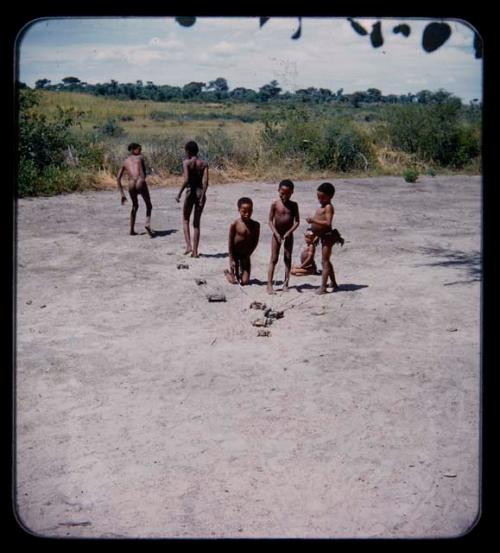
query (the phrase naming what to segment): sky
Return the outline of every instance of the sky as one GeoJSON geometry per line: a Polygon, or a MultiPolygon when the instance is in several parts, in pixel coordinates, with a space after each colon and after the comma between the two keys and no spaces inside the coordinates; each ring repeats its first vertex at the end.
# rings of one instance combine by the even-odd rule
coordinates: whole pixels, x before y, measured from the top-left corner
{"type": "MultiPolygon", "coordinates": [[[[275,79],[283,90],[293,91],[311,86],[327,88],[335,92],[342,88],[345,94],[377,87],[385,95],[415,93],[424,89],[434,91],[442,88],[454,94],[467,103],[474,99],[482,100],[482,60],[475,58],[473,46],[473,30],[466,21],[444,20],[452,27],[451,37],[437,50],[429,54],[422,49],[422,33],[429,19],[381,19],[384,45],[373,49],[368,35],[359,36],[345,17],[303,18],[301,37],[297,40],[290,39],[299,26],[297,17],[272,18],[260,29],[258,17],[199,17],[192,27],[182,27],[173,18],[145,17],[80,18],[72,17],[34,20],[18,36],[17,72],[19,80],[32,87],[38,79],[47,78],[54,84],[71,75],[91,84],[113,80],[120,82],[151,81],[158,85],[166,84],[180,86],[192,81],[208,82],[219,77],[226,78],[230,89],[243,86],[255,90],[275,79]],[[408,23],[412,29],[409,37],[394,33],[392,28],[401,23],[408,23]]],[[[377,20],[358,18],[369,33],[377,20]]]]}

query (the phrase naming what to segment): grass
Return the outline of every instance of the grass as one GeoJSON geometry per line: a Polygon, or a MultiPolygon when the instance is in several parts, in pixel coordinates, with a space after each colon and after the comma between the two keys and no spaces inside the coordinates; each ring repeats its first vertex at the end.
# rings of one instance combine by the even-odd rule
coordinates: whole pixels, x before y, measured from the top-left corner
{"type": "MultiPolygon", "coordinates": [[[[81,112],[78,126],[71,130],[76,142],[96,143],[105,154],[95,170],[94,178],[85,180],[96,186],[115,185],[114,176],[121,161],[127,154],[127,144],[133,141],[141,143],[146,157],[155,169],[155,175],[149,178],[153,184],[178,183],[180,163],[183,156],[183,144],[193,139],[199,142],[202,155],[207,156],[212,167],[211,182],[259,179],[277,180],[286,177],[296,179],[333,178],[351,176],[365,176],[402,175],[407,167],[414,167],[424,176],[432,167],[411,155],[391,147],[385,138],[388,118],[393,107],[389,105],[369,105],[356,108],[349,104],[309,104],[293,107],[276,104],[260,104],[231,102],[223,103],[158,102],[139,100],[119,100],[79,93],[44,91],[40,90],[36,92],[39,99],[38,111],[51,119],[57,118],[60,108],[81,112]],[[373,159],[366,170],[358,169],[345,173],[307,168],[301,158],[286,155],[270,156],[260,137],[267,119],[273,118],[278,126],[294,120],[298,112],[305,113],[313,126],[324,121],[336,121],[359,130],[367,137],[373,150],[373,159]],[[107,136],[98,129],[111,120],[124,130],[121,135],[107,136]]],[[[476,159],[462,169],[460,173],[477,174],[481,172],[480,159],[476,159]]],[[[436,173],[443,174],[453,172],[447,169],[439,169],[436,173]]],[[[291,131],[297,129],[292,122],[291,131]]]]}

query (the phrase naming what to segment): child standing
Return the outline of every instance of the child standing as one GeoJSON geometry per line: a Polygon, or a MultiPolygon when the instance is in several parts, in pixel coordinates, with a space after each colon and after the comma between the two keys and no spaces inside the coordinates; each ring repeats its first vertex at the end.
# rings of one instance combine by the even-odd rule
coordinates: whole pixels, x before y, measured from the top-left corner
{"type": "Polygon", "coordinates": [[[268,268],[268,275],[267,292],[274,295],[273,284],[274,271],[278,261],[281,244],[284,243],[285,277],[283,287],[283,291],[288,291],[289,280],[291,267],[293,244],[293,233],[299,225],[300,221],[298,204],[290,199],[294,191],[294,183],[288,179],[280,181],[278,192],[280,197],[271,204],[268,223],[273,233],[272,237],[271,252],[271,256],[268,268]]]}
{"type": "Polygon", "coordinates": [[[334,268],[330,260],[333,245],[336,241],[336,234],[332,228],[332,222],[334,214],[334,208],[331,201],[335,194],[335,190],[334,185],[328,182],[323,182],[317,189],[317,197],[320,205],[313,217],[309,217],[306,219],[315,235],[319,237],[321,241],[322,253],[322,281],[320,289],[315,293],[324,295],[327,291],[327,283],[329,276],[334,291],[338,291],[338,285],[335,278],[334,268]]]}
{"type": "Polygon", "coordinates": [[[197,143],[193,141],[189,141],[185,146],[185,151],[188,158],[183,161],[183,183],[175,201],[180,202],[180,198],[184,189],[187,188],[183,209],[183,227],[186,244],[185,254],[191,253],[191,257],[195,258],[199,257],[198,249],[200,237],[200,225],[201,217],[206,200],[206,192],[209,184],[208,175],[208,163],[197,157],[199,149],[197,143]],[[194,207],[193,227],[194,231],[193,242],[191,245],[190,228],[190,217],[194,207]]]}
{"type": "Polygon", "coordinates": [[[138,201],[138,195],[141,195],[146,205],[146,222],[145,227],[150,237],[154,237],[155,233],[151,228],[150,223],[152,208],[149,191],[146,182],[146,168],[141,145],[136,143],[132,143],[127,147],[130,154],[125,160],[117,176],[117,182],[121,197],[121,203],[122,205],[127,201],[121,181],[125,172],[128,176],[129,195],[132,201],[132,208],[130,218],[130,235],[138,235],[134,230],[137,210],[139,206],[138,201]]]}
{"type": "Polygon", "coordinates": [[[258,244],[260,233],[260,223],[251,219],[253,211],[253,203],[250,198],[244,197],[238,200],[237,204],[240,216],[240,218],[235,220],[230,226],[229,233],[228,247],[230,268],[225,270],[224,273],[228,281],[233,284],[239,283],[246,286],[249,282],[251,269],[250,257],[258,244]]]}

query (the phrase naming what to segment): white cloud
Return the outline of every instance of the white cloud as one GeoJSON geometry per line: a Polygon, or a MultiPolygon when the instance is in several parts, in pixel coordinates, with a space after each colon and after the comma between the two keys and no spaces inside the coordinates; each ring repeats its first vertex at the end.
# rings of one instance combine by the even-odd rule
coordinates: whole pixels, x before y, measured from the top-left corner
{"type": "Polygon", "coordinates": [[[153,37],[149,42],[149,46],[157,48],[165,49],[171,51],[182,51],[186,49],[185,43],[175,39],[170,39],[164,40],[158,37],[153,37]]]}

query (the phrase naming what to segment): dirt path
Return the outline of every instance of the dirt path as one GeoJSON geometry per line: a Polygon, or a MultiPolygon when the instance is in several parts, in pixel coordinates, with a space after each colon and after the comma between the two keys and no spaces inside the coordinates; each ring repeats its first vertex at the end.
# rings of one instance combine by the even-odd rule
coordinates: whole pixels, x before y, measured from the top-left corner
{"type": "MultiPolygon", "coordinates": [[[[411,537],[454,536],[467,531],[478,513],[479,457],[481,178],[463,177],[420,178],[414,185],[397,178],[336,180],[335,223],[348,242],[343,247],[335,246],[333,259],[341,291],[323,296],[314,295],[320,277],[292,278],[290,293],[268,297],[264,285],[271,243],[266,214],[276,194],[276,183],[243,183],[211,187],[202,223],[201,258],[182,257],[181,207],[174,202],[175,189],[152,189],[153,227],[161,232],[152,240],[143,232],[144,205],[138,213],[140,236],[127,236],[128,207],[120,207],[118,192],[98,192],[18,201],[17,291],[17,500],[19,517],[31,532],[45,536],[128,537],[411,537]],[[253,260],[253,284],[244,291],[224,281],[228,224],[237,216],[236,201],[242,194],[254,198],[254,218],[262,222],[262,238],[253,260]],[[285,310],[285,316],[270,327],[271,337],[259,337],[251,321],[260,314],[248,307],[254,299],[285,310]],[[206,292],[225,293],[227,303],[208,303],[206,292]],[[176,269],[180,260],[189,263],[189,269],[176,269]],[[207,286],[197,286],[195,278],[206,278],[207,286]]],[[[298,182],[294,197],[299,203],[303,222],[296,235],[294,255],[299,255],[306,216],[314,211],[316,182],[298,182]]],[[[281,259],[275,277],[284,277],[281,259]]]]}

